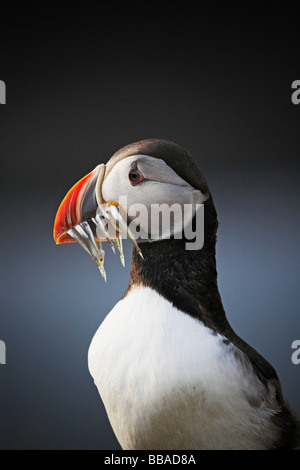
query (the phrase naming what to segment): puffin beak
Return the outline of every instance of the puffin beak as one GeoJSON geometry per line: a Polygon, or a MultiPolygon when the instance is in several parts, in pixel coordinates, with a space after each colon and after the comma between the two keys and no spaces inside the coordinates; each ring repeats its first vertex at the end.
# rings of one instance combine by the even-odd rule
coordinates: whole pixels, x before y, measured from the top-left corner
{"type": "Polygon", "coordinates": [[[122,264],[125,265],[122,244],[121,234],[123,234],[130,240],[141,256],[142,255],[134,237],[127,225],[121,214],[121,209],[118,203],[114,201],[105,202],[101,191],[106,169],[105,165],[101,164],[75,184],[68,192],[60,205],[56,215],[54,226],[54,239],[57,244],[69,243],[77,241],[90,255],[96,263],[104,280],[106,281],[106,275],[104,267],[104,257],[105,253],[102,247],[102,241],[107,241],[115,253],[113,240],[119,252],[122,264]]]}
{"type": "MultiPolygon", "coordinates": [[[[101,198],[101,188],[105,173],[105,165],[101,164],[75,184],[68,192],[60,205],[56,215],[54,226],[54,239],[57,244],[67,243],[76,241],[69,232],[71,230],[77,225],[95,215],[97,208],[97,194],[99,194],[98,198],[101,198]]],[[[100,204],[103,202],[101,199],[100,204]]]]}

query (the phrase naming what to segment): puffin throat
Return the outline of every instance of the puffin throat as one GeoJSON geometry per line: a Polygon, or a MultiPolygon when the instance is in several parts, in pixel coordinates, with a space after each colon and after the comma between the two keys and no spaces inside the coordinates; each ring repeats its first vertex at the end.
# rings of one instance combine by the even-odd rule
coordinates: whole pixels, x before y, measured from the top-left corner
{"type": "Polygon", "coordinates": [[[144,260],[139,259],[135,250],[133,252],[130,280],[127,293],[133,286],[142,285],[154,289],[180,310],[200,320],[212,329],[222,332],[228,329],[228,324],[218,289],[215,250],[216,241],[217,219],[212,200],[206,208],[214,210],[206,211],[205,220],[205,234],[203,247],[199,250],[186,250],[186,240],[183,233],[181,239],[173,239],[150,242],[144,242],[142,245],[144,260]]]}

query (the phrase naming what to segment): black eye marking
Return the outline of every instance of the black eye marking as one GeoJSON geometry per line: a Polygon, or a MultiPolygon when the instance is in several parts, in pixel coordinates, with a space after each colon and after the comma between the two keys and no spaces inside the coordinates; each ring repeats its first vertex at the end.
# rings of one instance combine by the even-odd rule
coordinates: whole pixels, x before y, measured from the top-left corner
{"type": "Polygon", "coordinates": [[[131,169],[134,170],[138,169],[137,168],[137,163],[135,160],[131,165],[131,169]]]}
{"type": "Polygon", "coordinates": [[[137,184],[144,180],[145,180],[145,178],[143,174],[136,167],[135,169],[131,169],[128,176],[130,181],[132,185],[137,184]]]}

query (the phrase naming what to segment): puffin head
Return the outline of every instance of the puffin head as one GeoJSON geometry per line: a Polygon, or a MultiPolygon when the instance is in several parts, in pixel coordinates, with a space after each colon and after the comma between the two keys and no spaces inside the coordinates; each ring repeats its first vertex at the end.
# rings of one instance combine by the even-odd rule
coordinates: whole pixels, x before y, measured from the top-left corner
{"type": "Polygon", "coordinates": [[[105,280],[103,241],[107,241],[113,249],[115,244],[120,253],[122,263],[125,264],[122,249],[122,234],[128,238],[142,258],[142,248],[144,242],[154,242],[164,239],[179,238],[186,227],[191,225],[199,208],[204,207],[205,239],[215,239],[217,227],[217,219],[211,196],[206,182],[190,153],[175,143],[161,139],[147,139],[127,145],[116,152],[106,164],[101,164],[73,186],[62,201],[57,213],[54,226],[54,239],[57,244],[77,241],[92,256],[105,280]],[[164,220],[164,210],[167,215],[167,224],[164,220]]]}

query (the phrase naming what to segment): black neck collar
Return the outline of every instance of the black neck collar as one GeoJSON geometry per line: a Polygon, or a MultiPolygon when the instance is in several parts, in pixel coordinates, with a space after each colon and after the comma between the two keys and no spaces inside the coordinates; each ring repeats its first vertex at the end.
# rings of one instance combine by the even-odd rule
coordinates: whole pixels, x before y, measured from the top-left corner
{"type": "MultiPolygon", "coordinates": [[[[129,285],[125,295],[135,286],[141,285],[153,289],[169,301],[177,308],[183,312],[199,320],[215,334],[221,334],[225,345],[234,345],[244,353],[252,364],[254,370],[260,379],[264,382],[269,379],[278,380],[275,370],[263,357],[236,334],[227,320],[218,289],[215,250],[216,242],[217,220],[212,200],[205,201],[205,235],[203,249],[196,251],[190,251],[185,249],[186,240],[164,240],[153,242],[145,242],[140,245],[144,257],[144,261],[134,249],[133,254],[129,285]]],[[[277,383],[278,400],[282,400],[280,387],[277,383]]]]}
{"type": "Polygon", "coordinates": [[[155,290],[180,310],[198,319],[214,331],[224,333],[230,328],[225,315],[217,285],[217,277],[215,251],[217,223],[217,217],[211,197],[205,204],[204,221],[205,231],[204,246],[199,250],[187,250],[185,245],[187,241],[182,233],[182,239],[163,240],[151,242],[144,242],[140,244],[144,259],[140,258],[134,249],[133,253],[129,289],[136,285],[141,285],[149,287],[155,290]]]}

